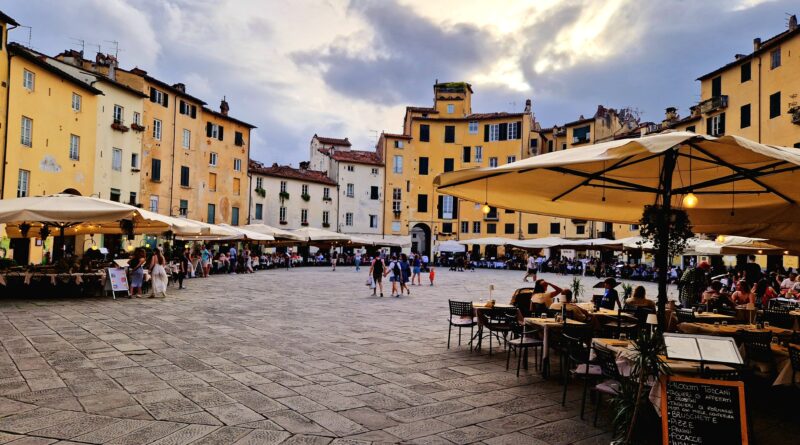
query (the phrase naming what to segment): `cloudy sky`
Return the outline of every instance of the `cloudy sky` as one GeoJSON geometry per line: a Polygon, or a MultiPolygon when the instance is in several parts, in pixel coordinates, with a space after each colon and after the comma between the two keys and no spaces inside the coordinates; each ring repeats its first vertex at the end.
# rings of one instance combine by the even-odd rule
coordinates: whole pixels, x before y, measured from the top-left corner
{"type": "Polygon", "coordinates": [[[81,48],[76,39],[84,40],[89,59],[98,49],[113,53],[115,40],[119,42],[121,67],[139,66],[166,83],[185,82],[188,93],[200,97],[216,108],[224,94],[231,105],[231,114],[258,127],[252,138],[252,157],[263,162],[296,163],[308,157],[308,143],[313,134],[350,138],[359,149],[372,149],[379,131],[400,132],[405,105],[431,105],[433,81],[469,81],[475,90],[473,111],[521,111],[527,98],[533,99],[535,117],[546,127],[593,114],[598,105],[639,108],[645,120],[660,121],[666,106],[678,106],[684,116],[699,97],[699,83],[693,79],[732,60],[735,53],[750,53],[753,37],[769,37],[786,29],[787,13],[799,13],[797,0],[538,0],[532,1],[438,0],[151,0],[0,0],[0,9],[27,27],[11,31],[11,39],[52,55],[66,48],[81,48]]]}

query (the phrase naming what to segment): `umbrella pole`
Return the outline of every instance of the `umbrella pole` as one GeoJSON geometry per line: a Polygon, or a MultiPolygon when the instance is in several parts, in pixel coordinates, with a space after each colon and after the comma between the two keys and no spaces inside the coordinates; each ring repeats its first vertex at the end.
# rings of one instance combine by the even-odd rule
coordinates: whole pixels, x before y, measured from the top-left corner
{"type": "Polygon", "coordinates": [[[677,158],[677,151],[673,148],[665,153],[663,163],[660,194],[661,204],[659,209],[662,217],[658,219],[659,229],[658,235],[659,247],[656,253],[656,264],[658,268],[658,299],[657,303],[659,327],[663,333],[666,326],[665,311],[668,298],[667,289],[669,258],[669,233],[671,209],[672,189],[672,179],[677,158]]]}
{"type": "Polygon", "coordinates": [[[53,261],[56,262],[62,259],[65,253],[64,249],[65,241],[65,237],[64,233],[65,225],[63,224],[59,224],[59,234],[56,238],[53,248],[53,261]]]}

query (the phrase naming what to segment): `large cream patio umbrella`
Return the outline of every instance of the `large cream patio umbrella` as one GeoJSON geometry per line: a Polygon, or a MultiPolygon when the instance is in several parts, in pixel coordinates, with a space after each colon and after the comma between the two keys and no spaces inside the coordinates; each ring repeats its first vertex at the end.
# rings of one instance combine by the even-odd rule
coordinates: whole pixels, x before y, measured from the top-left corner
{"type": "Polygon", "coordinates": [[[482,238],[476,238],[463,240],[459,240],[458,243],[465,245],[474,245],[485,246],[490,245],[501,246],[510,244],[520,240],[516,239],[501,237],[484,237],[482,238]]]}
{"type": "Polygon", "coordinates": [[[310,244],[332,244],[330,245],[346,244],[350,242],[351,237],[345,234],[340,233],[317,228],[307,227],[293,230],[292,233],[302,238],[302,239],[310,244]]]}
{"type": "MultiPolygon", "coordinates": [[[[657,205],[665,215],[686,201],[686,210],[695,232],[768,238],[773,242],[795,243],[800,231],[800,186],[800,150],[761,144],[736,136],[710,137],[688,132],[665,133],[636,139],[615,140],[590,146],[540,155],[498,167],[463,170],[441,174],[435,180],[439,192],[472,201],[513,210],[567,218],[593,219],[626,224],[639,223],[644,206],[657,205]]],[[[661,248],[656,256],[659,272],[659,308],[662,313],[667,300],[666,281],[668,230],[662,230],[661,248]]]]}
{"type": "Polygon", "coordinates": [[[243,226],[244,229],[272,236],[277,240],[303,241],[302,237],[290,231],[286,230],[263,224],[250,224],[243,226]]]}

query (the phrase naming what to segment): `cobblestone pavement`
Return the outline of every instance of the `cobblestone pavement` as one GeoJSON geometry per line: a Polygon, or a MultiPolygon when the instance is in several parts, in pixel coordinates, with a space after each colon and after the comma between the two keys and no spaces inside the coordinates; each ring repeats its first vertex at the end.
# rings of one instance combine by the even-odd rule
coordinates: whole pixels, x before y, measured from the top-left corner
{"type": "MultiPolygon", "coordinates": [[[[189,280],[187,290],[170,289],[167,299],[116,299],[12,300],[6,294],[0,300],[0,443],[29,444],[71,443],[112,444],[357,444],[376,443],[463,444],[597,444],[609,442],[609,434],[578,418],[580,390],[571,390],[565,407],[560,406],[561,388],[555,380],[544,381],[532,370],[517,377],[505,368],[504,354],[470,353],[467,346],[457,347],[455,331],[452,348],[447,350],[447,299],[475,300],[486,295],[489,283],[496,284],[495,298],[505,300],[521,283],[521,272],[483,270],[459,273],[439,269],[435,287],[413,285],[410,296],[373,298],[365,285],[366,273],[343,267],[334,273],[327,268],[262,271],[251,275],[235,275],[189,280]]],[[[557,277],[564,285],[570,278],[557,277]]]]}

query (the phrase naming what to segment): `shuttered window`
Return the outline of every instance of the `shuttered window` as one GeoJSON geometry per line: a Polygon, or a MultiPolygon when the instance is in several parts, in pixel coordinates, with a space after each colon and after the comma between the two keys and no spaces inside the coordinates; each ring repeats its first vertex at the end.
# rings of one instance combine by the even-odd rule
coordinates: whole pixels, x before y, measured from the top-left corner
{"type": "Polygon", "coordinates": [[[429,169],[429,161],[428,157],[420,157],[419,160],[419,166],[418,170],[419,175],[428,175],[429,169]]]}
{"type": "Polygon", "coordinates": [[[419,134],[419,140],[422,142],[429,142],[430,138],[430,126],[426,124],[422,124],[420,125],[419,134]]]}
{"type": "Polygon", "coordinates": [[[444,141],[446,143],[454,143],[455,141],[455,126],[451,126],[447,125],[449,126],[445,126],[444,141]]]}
{"type": "Polygon", "coordinates": [[[780,91],[770,95],[769,107],[770,111],[770,116],[769,114],[770,119],[777,117],[781,115],[781,95],[780,91]]]}

